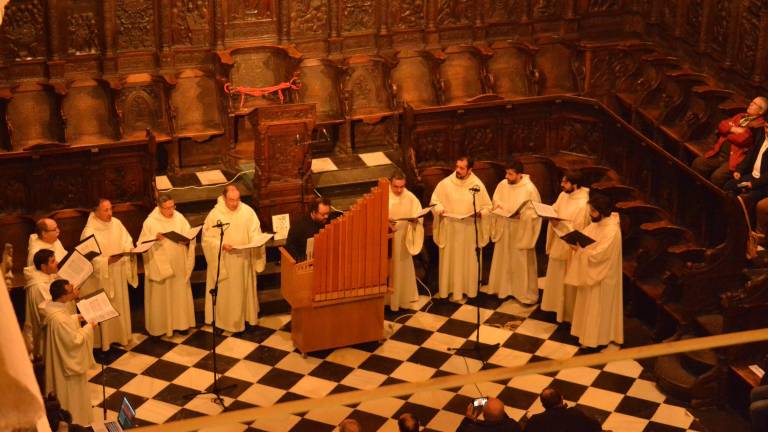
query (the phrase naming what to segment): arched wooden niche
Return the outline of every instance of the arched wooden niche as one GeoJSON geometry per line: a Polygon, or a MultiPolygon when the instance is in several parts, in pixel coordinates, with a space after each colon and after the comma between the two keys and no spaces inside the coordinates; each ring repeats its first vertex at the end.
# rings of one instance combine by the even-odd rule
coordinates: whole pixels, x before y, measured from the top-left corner
{"type": "Polygon", "coordinates": [[[346,60],[348,68],[345,89],[345,102],[348,108],[347,115],[353,116],[383,113],[391,111],[391,95],[388,75],[390,66],[380,57],[365,55],[355,55],[346,60]]]}
{"type": "Polygon", "coordinates": [[[533,65],[533,56],[538,48],[524,43],[509,41],[496,41],[491,45],[494,55],[488,62],[488,69],[493,77],[494,89],[496,94],[509,99],[537,95],[536,82],[536,72],[533,65]]]}
{"type": "Polygon", "coordinates": [[[535,58],[535,66],[539,73],[540,83],[539,90],[539,94],[543,95],[552,94],[565,94],[577,92],[577,88],[573,68],[573,53],[571,48],[562,43],[551,43],[540,45],[535,58]]]}
{"type": "Polygon", "coordinates": [[[322,59],[306,59],[300,65],[302,86],[299,92],[301,101],[305,103],[315,103],[318,121],[342,118],[341,100],[340,85],[342,69],[328,60],[322,59]]]}
{"type": "Polygon", "coordinates": [[[109,89],[105,83],[91,79],[78,79],[68,84],[65,97],[62,102],[62,113],[64,117],[66,126],[65,132],[66,142],[73,145],[95,144],[118,140],[115,124],[112,96],[109,89]]]}
{"type": "Polygon", "coordinates": [[[448,105],[465,103],[468,100],[483,93],[482,74],[483,67],[481,55],[478,49],[472,46],[465,46],[451,46],[444,51],[445,55],[445,60],[440,66],[440,75],[443,85],[444,104],[448,105]]]}
{"type": "Polygon", "coordinates": [[[189,69],[181,72],[176,78],[175,85],[171,93],[171,104],[174,116],[176,134],[216,133],[221,131],[223,127],[218,102],[218,93],[214,79],[200,70],[194,69],[189,69]]]}
{"type": "Polygon", "coordinates": [[[7,105],[6,118],[11,144],[11,151],[20,151],[26,148],[40,144],[55,143],[60,142],[62,134],[62,125],[57,100],[50,87],[34,82],[22,82],[12,90],[12,96],[7,105]]]}
{"type": "Polygon", "coordinates": [[[435,74],[433,69],[435,61],[434,57],[429,53],[410,50],[404,50],[399,52],[397,57],[398,61],[397,65],[392,71],[392,82],[396,85],[397,91],[397,98],[402,101],[409,104],[415,108],[438,105],[437,96],[435,90],[435,74]]]}

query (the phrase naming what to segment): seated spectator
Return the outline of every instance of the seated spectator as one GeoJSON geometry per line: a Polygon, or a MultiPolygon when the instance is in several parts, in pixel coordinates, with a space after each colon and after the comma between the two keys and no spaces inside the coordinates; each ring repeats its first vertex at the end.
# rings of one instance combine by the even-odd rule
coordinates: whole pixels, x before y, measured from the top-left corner
{"type": "Polygon", "coordinates": [[[540,395],[540,399],[545,411],[532,416],[528,421],[525,428],[526,432],[599,432],[602,430],[599,422],[585,414],[576,407],[568,407],[561,396],[558,391],[552,388],[546,388],[540,395]]]}
{"type": "Polygon", "coordinates": [[[348,418],[342,421],[339,426],[339,432],[361,432],[361,427],[358,421],[353,419],[348,418]]]}
{"type": "Polygon", "coordinates": [[[768,107],[768,100],[763,97],[756,97],[749,105],[746,112],[738,114],[728,119],[723,120],[719,123],[717,131],[718,139],[711,149],[702,156],[696,158],[691,165],[693,169],[716,185],[722,187],[731,177],[737,166],[745,157],[747,153],[754,143],[751,128],[763,126],[763,115],[768,107]]]}
{"type": "Polygon", "coordinates": [[[420,422],[418,418],[414,415],[410,413],[404,413],[399,417],[398,422],[399,432],[418,432],[420,429],[420,422]]]}
{"type": "Polygon", "coordinates": [[[522,432],[522,430],[517,422],[506,414],[503,402],[496,398],[488,398],[487,402],[481,409],[475,408],[473,403],[470,403],[467,409],[466,416],[458,427],[457,432],[522,432]],[[482,411],[483,420],[479,420],[479,416],[482,411]]]}
{"type": "Polygon", "coordinates": [[[732,175],[732,179],[727,182],[725,186],[725,190],[731,193],[744,195],[752,206],[768,195],[768,150],[768,140],[766,140],[766,126],[755,130],[755,144],[749,151],[746,156],[736,168],[732,175]]]}

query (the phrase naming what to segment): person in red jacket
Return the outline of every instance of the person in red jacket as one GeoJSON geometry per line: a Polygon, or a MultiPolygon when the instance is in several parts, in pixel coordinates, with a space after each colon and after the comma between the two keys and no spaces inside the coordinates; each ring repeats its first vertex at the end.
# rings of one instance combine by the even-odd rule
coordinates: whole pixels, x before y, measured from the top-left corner
{"type": "Polygon", "coordinates": [[[719,123],[717,132],[718,138],[713,147],[702,156],[696,158],[691,165],[693,169],[716,185],[721,187],[730,179],[738,164],[745,158],[746,154],[753,144],[752,128],[760,127],[764,125],[763,115],[768,108],[768,100],[764,97],[757,97],[752,100],[744,113],[740,113],[719,123]]]}

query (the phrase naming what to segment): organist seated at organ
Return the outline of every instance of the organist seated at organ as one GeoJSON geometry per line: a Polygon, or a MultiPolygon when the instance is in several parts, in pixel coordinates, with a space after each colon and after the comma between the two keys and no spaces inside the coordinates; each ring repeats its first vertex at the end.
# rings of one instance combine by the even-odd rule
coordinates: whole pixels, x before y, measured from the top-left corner
{"type": "Polygon", "coordinates": [[[296,262],[307,260],[307,241],[316,234],[328,223],[331,212],[331,203],[328,198],[318,197],[312,201],[309,214],[305,214],[295,223],[291,224],[286,241],[286,248],[296,262]]]}

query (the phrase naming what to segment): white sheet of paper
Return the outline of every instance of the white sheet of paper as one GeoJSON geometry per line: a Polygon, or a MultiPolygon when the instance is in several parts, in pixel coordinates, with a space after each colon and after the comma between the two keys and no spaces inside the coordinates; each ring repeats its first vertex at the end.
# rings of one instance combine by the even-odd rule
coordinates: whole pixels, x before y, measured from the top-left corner
{"type": "Polygon", "coordinates": [[[83,255],[87,255],[92,252],[97,254],[101,254],[100,246],[94,235],[75,247],[75,250],[79,252],[83,255]]]}
{"type": "Polygon", "coordinates": [[[210,170],[208,171],[201,171],[195,173],[198,179],[202,185],[210,185],[226,183],[227,181],[221,170],[210,170]]]}
{"type": "Polygon", "coordinates": [[[273,239],[278,240],[286,239],[290,228],[290,219],[289,214],[285,213],[285,214],[272,215],[272,227],[275,233],[273,239]]]}
{"type": "Polygon", "coordinates": [[[105,292],[102,292],[77,302],[77,307],[84,319],[90,323],[99,323],[118,316],[119,315],[110,302],[105,292]]]}
{"type": "Polygon", "coordinates": [[[392,161],[382,152],[374,152],[370,153],[357,154],[368,167],[374,166],[387,165],[391,165],[392,161]]]}
{"type": "Polygon", "coordinates": [[[191,228],[184,233],[183,233],[187,238],[191,240],[197,237],[197,236],[203,227],[202,223],[201,225],[196,226],[191,228]]]}
{"type": "Polygon", "coordinates": [[[264,233],[260,233],[256,239],[248,244],[236,246],[232,246],[233,249],[240,250],[259,247],[263,246],[269,239],[273,237],[273,234],[264,233]]]}
{"type": "Polygon", "coordinates": [[[174,187],[173,186],[169,179],[167,175],[160,175],[162,176],[157,176],[155,177],[156,187],[158,190],[166,190],[171,189],[174,187]]]}
{"type": "Polygon", "coordinates": [[[556,210],[552,206],[545,204],[531,201],[531,203],[535,212],[539,217],[548,218],[552,218],[561,219],[557,214],[556,210]]]}
{"type": "Polygon", "coordinates": [[[134,248],[129,252],[133,253],[143,253],[147,251],[154,245],[155,241],[147,241],[149,242],[141,243],[134,248]]]}
{"type": "Polygon", "coordinates": [[[753,365],[749,365],[749,369],[761,378],[764,376],[765,372],[760,366],[756,364],[751,364],[753,365]]]}
{"type": "Polygon", "coordinates": [[[59,269],[58,274],[59,278],[66,279],[75,287],[80,286],[93,272],[93,266],[80,252],[74,251],[69,257],[63,265],[59,269]]]}
{"type": "Polygon", "coordinates": [[[311,167],[311,171],[316,173],[321,172],[335,171],[339,169],[337,167],[330,158],[317,158],[312,160],[311,167]]]}
{"type": "Polygon", "coordinates": [[[314,245],[314,237],[311,237],[307,239],[306,250],[305,249],[307,260],[311,260],[313,259],[314,245]]]}
{"type": "Polygon", "coordinates": [[[419,219],[420,218],[424,216],[432,210],[432,209],[435,205],[424,208],[414,216],[401,218],[393,219],[393,221],[397,221],[406,220],[406,221],[419,219]]]}

